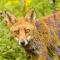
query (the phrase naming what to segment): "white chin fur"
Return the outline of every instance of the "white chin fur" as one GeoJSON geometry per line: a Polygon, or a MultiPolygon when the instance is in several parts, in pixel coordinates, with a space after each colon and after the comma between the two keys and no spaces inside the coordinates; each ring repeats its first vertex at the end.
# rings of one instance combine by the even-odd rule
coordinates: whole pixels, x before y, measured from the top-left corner
{"type": "Polygon", "coordinates": [[[29,43],[27,42],[29,41],[25,40],[25,46],[29,43]]]}

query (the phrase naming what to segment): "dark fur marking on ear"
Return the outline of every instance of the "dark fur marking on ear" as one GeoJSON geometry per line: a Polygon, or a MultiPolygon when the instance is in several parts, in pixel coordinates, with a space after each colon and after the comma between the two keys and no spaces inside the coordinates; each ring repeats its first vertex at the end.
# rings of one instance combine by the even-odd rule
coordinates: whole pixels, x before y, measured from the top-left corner
{"type": "Polygon", "coordinates": [[[6,10],[5,13],[9,19],[12,24],[11,17],[10,15],[9,17],[9,14],[7,12],[6,10]]]}
{"type": "Polygon", "coordinates": [[[31,18],[29,19],[32,19],[34,15],[34,11],[32,10],[31,14],[31,18]]]}

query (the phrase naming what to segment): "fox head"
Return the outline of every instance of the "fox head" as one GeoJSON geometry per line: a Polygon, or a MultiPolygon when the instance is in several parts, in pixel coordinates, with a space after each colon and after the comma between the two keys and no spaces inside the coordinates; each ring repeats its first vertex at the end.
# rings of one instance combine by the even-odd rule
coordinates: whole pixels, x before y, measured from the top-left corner
{"type": "Polygon", "coordinates": [[[7,10],[5,13],[5,19],[7,23],[7,24],[9,27],[12,34],[15,39],[16,37],[16,41],[20,44],[24,45],[25,46],[30,42],[28,41],[32,40],[35,28],[34,24],[35,26],[35,13],[34,9],[31,9],[27,14],[26,16],[18,19],[19,18],[17,18],[9,12],[7,10]]]}

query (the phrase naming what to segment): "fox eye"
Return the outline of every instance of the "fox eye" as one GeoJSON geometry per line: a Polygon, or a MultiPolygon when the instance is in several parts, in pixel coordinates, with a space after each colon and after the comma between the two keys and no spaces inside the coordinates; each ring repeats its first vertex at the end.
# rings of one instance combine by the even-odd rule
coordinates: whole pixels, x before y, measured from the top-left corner
{"type": "Polygon", "coordinates": [[[19,34],[19,30],[15,30],[17,31],[14,31],[14,33],[19,34]]]}
{"type": "Polygon", "coordinates": [[[25,29],[25,33],[29,33],[30,31],[30,29],[25,29]]]}

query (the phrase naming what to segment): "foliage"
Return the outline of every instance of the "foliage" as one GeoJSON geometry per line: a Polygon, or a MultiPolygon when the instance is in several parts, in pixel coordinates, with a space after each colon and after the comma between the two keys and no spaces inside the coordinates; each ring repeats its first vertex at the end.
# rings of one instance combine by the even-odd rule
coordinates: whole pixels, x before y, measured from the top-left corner
{"type": "MultiPolygon", "coordinates": [[[[19,46],[18,45],[13,37],[11,37],[11,34],[9,29],[6,24],[4,20],[0,19],[0,60],[27,60],[28,56],[27,54],[24,50],[24,49],[19,46]]],[[[52,0],[26,0],[25,4],[25,8],[26,12],[32,7],[34,7],[37,15],[37,17],[39,17],[47,15],[53,13],[53,11],[52,0]]],[[[0,11],[4,11],[8,10],[12,12],[13,12],[13,14],[17,17],[25,15],[24,14],[24,8],[23,10],[24,6],[24,5],[23,1],[25,0],[0,0],[0,11]]],[[[60,10],[60,0],[56,0],[56,9],[57,11],[60,10]]]]}

